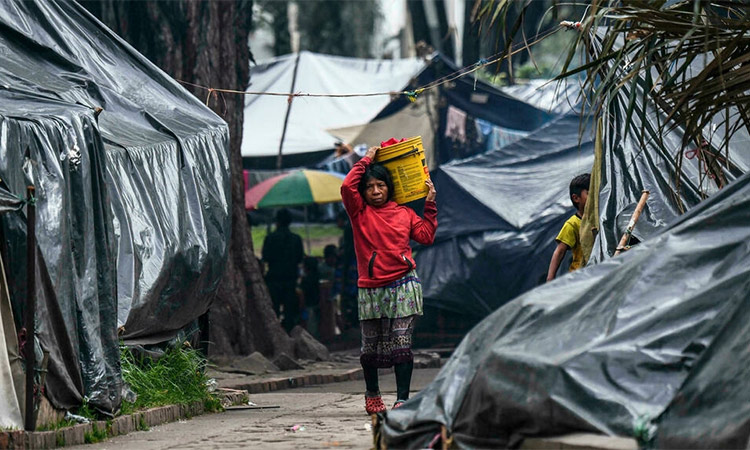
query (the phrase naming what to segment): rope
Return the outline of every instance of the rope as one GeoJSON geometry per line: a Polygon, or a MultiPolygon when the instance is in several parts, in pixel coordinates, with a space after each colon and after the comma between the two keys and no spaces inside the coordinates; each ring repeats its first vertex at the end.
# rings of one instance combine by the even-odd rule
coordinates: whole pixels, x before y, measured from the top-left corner
{"type": "MultiPolygon", "coordinates": [[[[337,98],[387,96],[406,96],[410,102],[415,102],[419,95],[426,90],[433,89],[473,73],[486,66],[496,63],[514,55],[538,43],[573,22],[562,21],[559,26],[542,33],[537,34],[531,43],[520,43],[508,53],[502,52],[493,55],[489,58],[481,58],[477,62],[429,83],[414,90],[406,91],[396,91],[361,93],[337,94],[307,93],[300,92],[294,93],[282,92],[243,91],[233,89],[213,88],[177,79],[179,83],[208,91],[205,105],[208,105],[211,97],[214,93],[223,93],[245,95],[274,96],[287,97],[290,104],[294,97],[322,97],[337,98]]],[[[580,22],[575,23],[580,29],[580,22]]]]}
{"type": "Polygon", "coordinates": [[[581,29],[583,23],[579,22],[565,21],[560,21],[560,26],[569,30],[575,30],[577,31],[581,29]]]}

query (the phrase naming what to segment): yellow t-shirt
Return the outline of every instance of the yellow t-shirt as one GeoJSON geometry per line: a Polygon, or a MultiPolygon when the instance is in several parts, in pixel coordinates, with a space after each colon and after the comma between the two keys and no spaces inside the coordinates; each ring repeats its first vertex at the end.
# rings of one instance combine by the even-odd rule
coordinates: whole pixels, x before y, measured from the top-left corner
{"type": "Polygon", "coordinates": [[[573,256],[569,271],[573,271],[582,267],[583,261],[582,249],[580,239],[580,229],[581,219],[577,215],[573,215],[567,220],[556,238],[556,241],[566,244],[572,251],[573,256]]]}

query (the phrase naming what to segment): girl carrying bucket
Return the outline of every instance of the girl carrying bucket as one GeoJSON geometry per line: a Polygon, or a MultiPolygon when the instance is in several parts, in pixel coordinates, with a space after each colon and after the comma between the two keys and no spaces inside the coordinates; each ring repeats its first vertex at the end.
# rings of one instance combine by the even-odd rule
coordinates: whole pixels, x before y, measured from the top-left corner
{"type": "Polygon", "coordinates": [[[424,218],[420,218],[412,209],[393,202],[394,186],[392,178],[385,166],[373,163],[379,147],[371,147],[363,158],[352,167],[341,187],[342,199],[352,225],[358,270],[358,313],[361,329],[361,361],[366,385],[365,408],[368,414],[383,412],[386,408],[379,391],[377,368],[393,366],[396,377],[397,399],[393,407],[397,408],[408,399],[413,366],[412,337],[416,318],[423,314],[422,290],[409,244],[410,239],[427,246],[433,242],[437,226],[436,190],[429,179],[425,181],[428,191],[424,208],[424,218]]]}

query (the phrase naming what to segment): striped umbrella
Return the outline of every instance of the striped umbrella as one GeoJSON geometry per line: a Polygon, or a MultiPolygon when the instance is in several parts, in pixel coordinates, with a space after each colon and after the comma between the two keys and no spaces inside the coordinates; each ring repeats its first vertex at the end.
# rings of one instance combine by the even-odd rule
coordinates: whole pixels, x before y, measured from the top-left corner
{"type": "Polygon", "coordinates": [[[314,204],[320,204],[341,201],[340,190],[345,175],[333,172],[315,170],[301,169],[277,175],[254,186],[245,192],[245,208],[249,210],[271,207],[302,206],[314,204]]]}

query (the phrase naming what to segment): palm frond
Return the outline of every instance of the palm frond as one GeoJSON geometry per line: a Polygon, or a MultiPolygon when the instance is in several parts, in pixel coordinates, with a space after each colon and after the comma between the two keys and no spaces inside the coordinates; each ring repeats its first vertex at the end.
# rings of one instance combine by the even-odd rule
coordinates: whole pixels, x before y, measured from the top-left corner
{"type": "MultiPolygon", "coordinates": [[[[709,141],[710,155],[719,155],[706,162],[707,169],[718,186],[723,185],[720,165],[726,169],[730,165],[729,142],[734,134],[741,130],[750,131],[750,8],[746,0],[689,0],[667,1],[627,0],[602,2],[593,0],[581,24],[579,37],[570,49],[558,80],[584,72],[587,76],[584,82],[585,97],[591,100],[590,108],[596,114],[604,114],[613,98],[626,99],[624,127],[644,139],[644,111],[652,107],[664,112],[667,120],[660,120],[658,134],[678,127],[683,133],[683,147],[703,145],[707,127],[720,122],[725,127],[721,139],[709,141]],[[573,68],[573,55],[582,50],[586,53],[582,65],[573,68]]],[[[482,21],[488,15],[506,18],[510,9],[528,7],[526,2],[499,1],[490,8],[481,8],[478,16],[482,21]]],[[[673,157],[679,177],[683,151],[673,157]]],[[[507,47],[512,44],[516,28],[504,39],[507,47]]]]}

